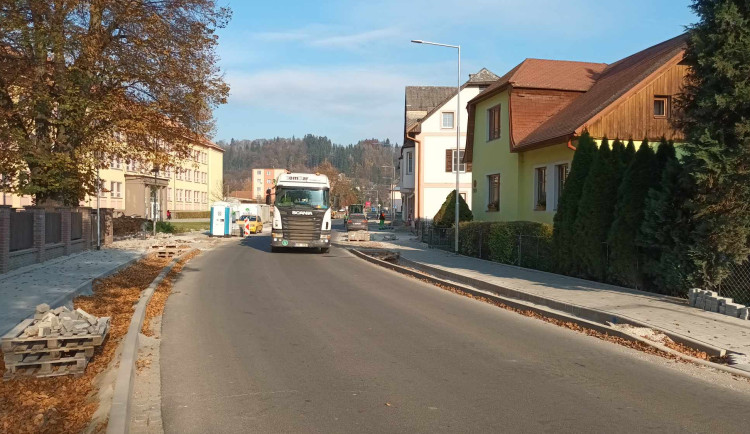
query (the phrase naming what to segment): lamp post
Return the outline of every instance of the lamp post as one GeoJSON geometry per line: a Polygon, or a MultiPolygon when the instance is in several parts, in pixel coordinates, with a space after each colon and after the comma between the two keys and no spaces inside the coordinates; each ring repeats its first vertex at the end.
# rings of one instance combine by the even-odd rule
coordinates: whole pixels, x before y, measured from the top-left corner
{"type": "Polygon", "coordinates": [[[158,189],[157,184],[157,176],[159,172],[159,165],[154,164],[152,171],[154,175],[154,185],[152,189],[154,196],[152,206],[153,231],[153,236],[156,237],[156,229],[157,219],[156,215],[157,211],[158,189]]]}
{"type": "Polygon", "coordinates": [[[460,120],[461,106],[460,102],[461,80],[461,50],[460,45],[452,45],[426,41],[420,40],[411,40],[412,43],[431,45],[457,49],[458,60],[457,77],[457,87],[456,134],[456,159],[455,170],[456,174],[455,187],[456,194],[455,201],[455,253],[458,254],[459,250],[459,201],[460,163],[458,160],[460,157],[460,120]]]}
{"type": "Polygon", "coordinates": [[[392,168],[392,173],[390,185],[390,194],[391,220],[395,220],[394,194],[393,188],[394,190],[395,172],[395,166],[393,165],[383,165],[381,167],[385,168],[389,167],[392,168]]]}

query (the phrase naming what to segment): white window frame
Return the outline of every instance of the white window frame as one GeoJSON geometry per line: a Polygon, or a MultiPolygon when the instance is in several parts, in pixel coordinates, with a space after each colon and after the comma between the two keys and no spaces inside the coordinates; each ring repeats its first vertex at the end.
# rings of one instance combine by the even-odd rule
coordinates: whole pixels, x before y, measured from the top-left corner
{"type": "Polygon", "coordinates": [[[486,141],[488,142],[501,139],[502,135],[502,102],[492,106],[486,109],[486,120],[487,124],[486,133],[486,141]],[[492,110],[496,109],[496,107],[499,111],[500,115],[498,120],[499,124],[498,135],[497,137],[492,137],[491,132],[491,126],[490,121],[492,116],[491,115],[492,110]]]}
{"type": "Polygon", "coordinates": [[[501,194],[502,178],[501,173],[493,173],[486,175],[487,186],[487,190],[486,203],[485,208],[487,212],[500,212],[501,198],[501,194]],[[498,183],[498,192],[497,199],[498,205],[497,210],[489,210],[489,206],[491,202],[490,196],[492,189],[492,184],[491,177],[495,177],[493,176],[497,176],[499,180],[498,183]]]}
{"type": "Polygon", "coordinates": [[[167,189],[167,199],[168,201],[172,201],[172,189],[173,188],[169,187],[167,189]]]}
{"type": "Polygon", "coordinates": [[[193,191],[185,189],[185,202],[191,202],[191,192],[193,191]]]}
{"type": "MultiPolygon", "coordinates": [[[[452,151],[452,173],[455,173],[457,169],[459,169],[459,173],[466,173],[466,164],[465,162],[461,163],[460,161],[457,161],[457,152],[454,148],[452,151]],[[461,169],[461,165],[463,165],[463,169],[461,169]]],[[[460,157],[460,152],[464,152],[464,156],[465,154],[465,149],[460,147],[459,152],[459,159],[460,157]]]]}
{"type": "Polygon", "coordinates": [[[408,175],[412,175],[414,170],[414,156],[412,151],[407,151],[406,154],[407,154],[406,173],[408,175]]]}
{"type": "Polygon", "coordinates": [[[545,212],[549,210],[549,201],[550,197],[549,188],[549,167],[546,163],[541,165],[535,165],[532,170],[532,175],[533,179],[532,184],[533,188],[532,195],[532,210],[539,212],[545,212]],[[540,169],[544,169],[545,177],[544,181],[545,201],[545,205],[543,209],[536,206],[539,200],[538,194],[539,186],[539,180],[537,174],[540,169]]]}
{"type": "Polygon", "coordinates": [[[440,119],[441,119],[440,123],[441,129],[455,129],[456,115],[455,111],[442,111],[440,119]],[[452,115],[451,116],[451,125],[446,127],[445,122],[445,115],[447,115],[448,114],[452,115]]]}

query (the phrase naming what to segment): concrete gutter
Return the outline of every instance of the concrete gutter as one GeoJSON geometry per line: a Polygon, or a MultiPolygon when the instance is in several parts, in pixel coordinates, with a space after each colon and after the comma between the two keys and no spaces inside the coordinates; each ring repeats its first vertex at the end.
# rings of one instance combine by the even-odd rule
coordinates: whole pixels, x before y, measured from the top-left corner
{"type": "Polygon", "coordinates": [[[139,339],[148,304],[156,289],[173,268],[183,257],[198,249],[191,249],[186,252],[174,258],[159,274],[154,280],[143,292],[136,306],[126,335],[122,343],[119,363],[112,400],[107,429],[107,434],[115,434],[128,433],[130,422],[131,399],[136,369],[136,363],[138,355],[139,339]]]}
{"type": "MultiPolygon", "coordinates": [[[[452,273],[401,258],[399,261],[418,271],[375,258],[357,249],[350,247],[346,249],[361,259],[388,269],[427,281],[433,284],[450,286],[475,296],[491,298],[513,308],[532,311],[546,317],[577,324],[583,327],[635,342],[639,342],[691,362],[735,375],[750,379],[750,372],[692,357],[669,348],[663,345],[624,332],[606,325],[612,314],[531,295],[452,273]],[[444,280],[432,275],[446,276],[444,280]]],[[[710,355],[724,355],[726,350],[716,348],[701,342],[685,338],[679,340],[659,328],[627,319],[627,321],[621,319],[619,323],[654,329],[689,347],[696,348],[686,341],[699,343],[699,350],[705,351],[710,355]],[[705,350],[710,348],[711,352],[705,350]]]]}

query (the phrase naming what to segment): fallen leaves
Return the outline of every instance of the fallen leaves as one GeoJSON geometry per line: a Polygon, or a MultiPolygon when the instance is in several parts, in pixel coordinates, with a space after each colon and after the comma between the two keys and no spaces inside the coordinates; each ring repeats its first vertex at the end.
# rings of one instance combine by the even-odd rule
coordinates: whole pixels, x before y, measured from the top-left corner
{"type": "MultiPolygon", "coordinates": [[[[95,378],[106,369],[114,357],[117,346],[126,333],[136,304],[142,291],[152,282],[168,261],[150,256],[114,275],[94,283],[93,295],[77,297],[74,301],[74,305],[94,315],[111,317],[111,326],[108,338],[96,351],[84,374],[80,377],[67,376],[44,378],[26,378],[0,382],[0,432],[9,433],[79,433],[88,426],[97,407],[95,378]]],[[[0,359],[0,375],[5,369],[4,363],[0,359]]]]}
{"type": "Polygon", "coordinates": [[[153,332],[150,325],[152,319],[161,316],[164,311],[167,299],[171,293],[174,279],[181,271],[185,263],[200,254],[200,250],[194,250],[183,257],[172,269],[157,287],[146,309],[146,313],[141,331],[145,336],[153,336],[153,332]]]}

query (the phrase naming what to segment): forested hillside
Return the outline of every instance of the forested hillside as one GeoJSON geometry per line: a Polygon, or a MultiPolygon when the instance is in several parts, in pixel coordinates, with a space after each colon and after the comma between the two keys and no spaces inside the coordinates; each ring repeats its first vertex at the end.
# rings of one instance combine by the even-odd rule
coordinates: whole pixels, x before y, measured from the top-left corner
{"type": "Polygon", "coordinates": [[[381,197],[386,197],[393,173],[392,167],[397,165],[399,153],[398,144],[391,144],[389,140],[382,141],[375,139],[362,140],[353,145],[337,145],[325,136],[306,135],[302,138],[284,138],[240,140],[233,139],[228,143],[219,140],[218,144],[226,150],[224,156],[224,179],[232,184],[230,189],[243,189],[248,187],[246,180],[250,178],[252,168],[282,168],[294,171],[312,171],[327,161],[338,171],[350,179],[353,186],[361,190],[373,188],[379,190],[381,197]]]}

